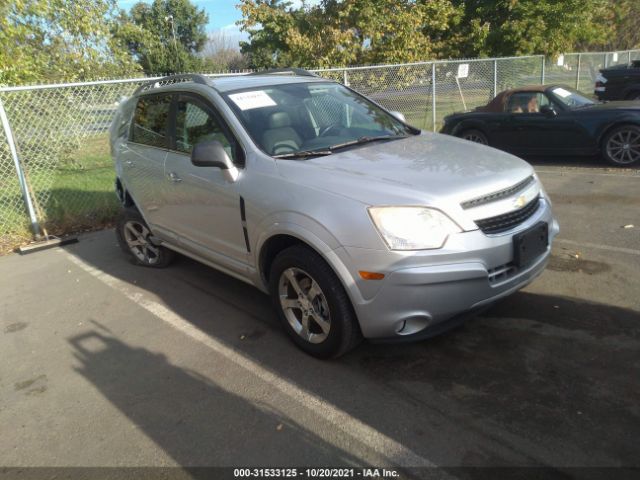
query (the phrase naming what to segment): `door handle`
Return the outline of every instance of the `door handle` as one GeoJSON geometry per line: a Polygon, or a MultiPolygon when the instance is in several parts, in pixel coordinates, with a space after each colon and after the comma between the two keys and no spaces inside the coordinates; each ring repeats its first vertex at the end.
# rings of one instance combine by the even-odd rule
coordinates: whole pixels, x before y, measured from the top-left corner
{"type": "Polygon", "coordinates": [[[170,181],[177,183],[181,182],[182,180],[176,173],[172,172],[170,172],[168,176],[170,181]]]}

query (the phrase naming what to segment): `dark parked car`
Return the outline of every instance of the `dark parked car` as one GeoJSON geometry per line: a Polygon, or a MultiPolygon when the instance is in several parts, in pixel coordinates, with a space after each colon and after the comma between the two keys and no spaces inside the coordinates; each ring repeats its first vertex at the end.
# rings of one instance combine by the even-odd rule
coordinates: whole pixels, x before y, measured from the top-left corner
{"type": "Polygon", "coordinates": [[[601,154],[609,162],[618,166],[640,165],[640,101],[625,101],[597,103],[569,87],[552,85],[523,87],[502,92],[486,105],[468,113],[458,113],[445,117],[445,123],[441,132],[504,150],[519,155],[569,155],[573,156],[601,154]]]}
{"type": "Polygon", "coordinates": [[[640,59],[629,64],[619,65],[601,70],[596,79],[595,88],[595,94],[600,101],[613,100],[640,100],[640,59]]]}

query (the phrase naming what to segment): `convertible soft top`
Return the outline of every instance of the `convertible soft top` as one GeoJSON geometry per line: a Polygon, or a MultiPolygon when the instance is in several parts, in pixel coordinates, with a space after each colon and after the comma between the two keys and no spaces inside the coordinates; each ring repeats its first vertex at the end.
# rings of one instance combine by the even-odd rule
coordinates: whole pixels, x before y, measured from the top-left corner
{"type": "Polygon", "coordinates": [[[545,92],[549,87],[549,85],[529,85],[531,86],[526,86],[503,91],[497,95],[494,99],[490,101],[487,105],[476,108],[476,112],[482,112],[497,113],[504,112],[507,101],[512,94],[520,92],[545,92]]]}

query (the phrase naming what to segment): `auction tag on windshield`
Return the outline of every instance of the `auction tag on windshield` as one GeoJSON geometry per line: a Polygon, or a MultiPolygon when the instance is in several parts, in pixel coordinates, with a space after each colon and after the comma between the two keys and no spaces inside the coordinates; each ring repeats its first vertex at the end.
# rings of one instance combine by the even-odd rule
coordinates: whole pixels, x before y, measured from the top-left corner
{"type": "Polygon", "coordinates": [[[567,90],[560,87],[553,89],[553,93],[557,94],[558,95],[563,98],[565,98],[571,95],[571,92],[567,90]]]}
{"type": "Polygon", "coordinates": [[[276,106],[276,102],[263,90],[259,90],[257,91],[251,91],[228,95],[229,97],[242,111],[247,110],[272,106],[276,106]]]}

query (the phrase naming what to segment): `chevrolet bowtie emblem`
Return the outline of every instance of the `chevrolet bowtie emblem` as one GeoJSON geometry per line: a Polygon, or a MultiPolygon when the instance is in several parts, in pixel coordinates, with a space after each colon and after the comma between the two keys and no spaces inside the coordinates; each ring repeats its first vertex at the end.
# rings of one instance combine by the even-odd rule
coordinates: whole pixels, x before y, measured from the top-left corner
{"type": "Polygon", "coordinates": [[[514,207],[519,208],[521,208],[525,206],[526,201],[526,197],[524,195],[520,195],[514,202],[514,207]]]}

